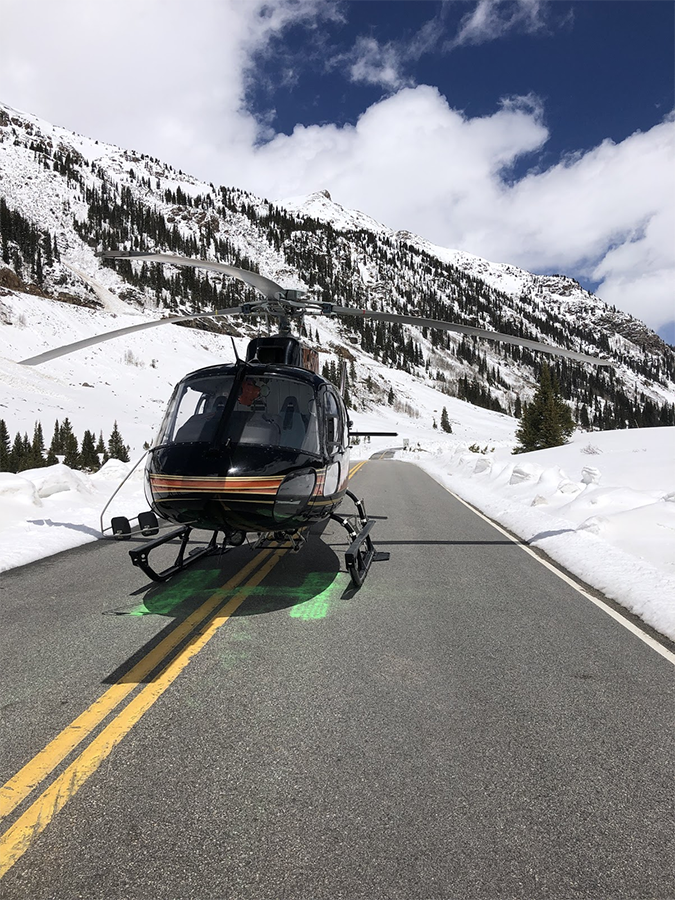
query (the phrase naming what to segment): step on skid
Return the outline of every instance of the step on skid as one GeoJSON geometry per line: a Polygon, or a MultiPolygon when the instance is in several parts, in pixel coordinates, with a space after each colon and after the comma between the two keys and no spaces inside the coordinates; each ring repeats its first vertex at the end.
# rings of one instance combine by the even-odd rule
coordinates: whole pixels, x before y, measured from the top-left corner
{"type": "Polygon", "coordinates": [[[385,561],[390,559],[390,553],[377,551],[374,547],[370,533],[375,523],[374,520],[368,518],[363,501],[358,499],[351,491],[347,490],[346,494],[355,504],[357,512],[355,516],[349,517],[331,513],[330,518],[337,522],[348,532],[351,542],[345,554],[345,560],[347,569],[350,574],[354,587],[360,588],[363,584],[373,561],[385,561]],[[358,531],[350,519],[358,520],[360,527],[358,531]]]}

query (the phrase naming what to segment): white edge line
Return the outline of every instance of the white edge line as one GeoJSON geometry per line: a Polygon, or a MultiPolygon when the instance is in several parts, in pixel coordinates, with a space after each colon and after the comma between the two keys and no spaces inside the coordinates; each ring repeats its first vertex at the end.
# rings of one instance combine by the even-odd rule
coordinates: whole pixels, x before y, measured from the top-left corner
{"type": "Polygon", "coordinates": [[[578,583],[557,567],[542,557],[526,544],[517,539],[497,523],[443,484],[444,489],[452,496],[518,546],[572,587],[579,593],[628,630],[672,664],[675,665],[675,654],[669,650],[638,627],[631,621],[591,594],[578,583]]]}

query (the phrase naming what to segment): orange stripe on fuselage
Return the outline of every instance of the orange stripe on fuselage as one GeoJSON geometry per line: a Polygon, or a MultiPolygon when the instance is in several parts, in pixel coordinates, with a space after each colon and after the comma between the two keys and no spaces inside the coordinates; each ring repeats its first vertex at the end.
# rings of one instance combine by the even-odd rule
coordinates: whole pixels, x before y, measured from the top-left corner
{"type": "MultiPolygon", "coordinates": [[[[150,474],[150,484],[153,492],[159,495],[193,493],[221,493],[244,495],[249,494],[275,496],[285,476],[192,476],[150,474]]],[[[317,472],[317,479],[313,494],[315,496],[323,494],[325,479],[325,469],[317,472]]]]}
{"type": "Polygon", "coordinates": [[[162,493],[197,493],[204,492],[213,493],[264,494],[275,495],[285,476],[253,477],[209,477],[150,475],[150,482],[153,492],[162,493]]]}

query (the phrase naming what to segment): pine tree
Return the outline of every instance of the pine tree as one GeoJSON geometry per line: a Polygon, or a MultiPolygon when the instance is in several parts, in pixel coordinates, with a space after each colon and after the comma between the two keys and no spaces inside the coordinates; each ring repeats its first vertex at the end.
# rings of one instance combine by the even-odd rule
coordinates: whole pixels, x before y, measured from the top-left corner
{"type": "Polygon", "coordinates": [[[563,445],[575,430],[575,423],[570,409],[560,396],[557,383],[548,365],[544,364],[541,371],[539,387],[531,403],[524,407],[519,427],[516,436],[519,442],[514,451],[519,453],[563,445]]]}
{"type": "Polygon", "coordinates": [[[443,407],[440,424],[443,431],[447,433],[452,433],[452,427],[448,417],[447,408],[443,407]]]}
{"type": "Polygon", "coordinates": [[[80,463],[78,441],[72,429],[72,425],[66,416],[60,428],[60,440],[64,456],[63,463],[70,468],[78,468],[80,463]]]}
{"type": "Polygon", "coordinates": [[[20,433],[17,432],[9,455],[9,459],[8,470],[15,473],[21,470],[24,458],[24,445],[20,433]]]}
{"type": "Polygon", "coordinates": [[[108,441],[108,453],[110,458],[117,459],[123,462],[129,462],[129,448],[124,443],[118,428],[117,422],[115,421],[113,430],[108,441]]]}
{"type": "Polygon", "coordinates": [[[86,430],[82,439],[80,455],[80,467],[84,470],[91,472],[99,471],[100,466],[99,459],[96,451],[94,437],[92,431],[86,430]]]}
{"type": "Polygon", "coordinates": [[[58,421],[56,419],[48,457],[48,461],[50,465],[58,461],[56,458],[57,454],[63,454],[63,449],[61,439],[61,429],[58,421]]]}
{"type": "Polygon", "coordinates": [[[46,465],[44,450],[45,450],[42,426],[40,422],[35,423],[32,445],[31,449],[32,453],[32,464],[35,469],[46,465]]]}
{"type": "Polygon", "coordinates": [[[9,471],[10,453],[11,448],[9,432],[8,431],[4,420],[0,418],[0,471],[9,471]]]}
{"type": "Polygon", "coordinates": [[[22,450],[21,457],[21,461],[17,471],[25,471],[34,468],[33,462],[34,464],[32,445],[27,432],[25,432],[21,440],[22,450]]]}
{"type": "Polygon", "coordinates": [[[98,442],[96,445],[96,451],[99,461],[100,465],[105,464],[110,458],[108,454],[107,449],[104,442],[103,435],[102,431],[100,431],[98,442]]]}

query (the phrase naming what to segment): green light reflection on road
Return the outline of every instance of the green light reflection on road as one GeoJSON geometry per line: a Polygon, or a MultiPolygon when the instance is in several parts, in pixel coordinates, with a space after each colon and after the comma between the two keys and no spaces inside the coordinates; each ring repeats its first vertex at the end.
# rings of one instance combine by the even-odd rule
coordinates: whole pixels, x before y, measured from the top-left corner
{"type": "Polygon", "coordinates": [[[325,618],[329,611],[331,604],[342,589],[342,583],[341,573],[338,573],[332,583],[322,590],[320,589],[325,580],[325,574],[315,574],[307,576],[302,586],[302,590],[298,590],[299,595],[306,592],[311,595],[308,599],[291,608],[289,615],[294,618],[299,618],[304,621],[325,618]]]}
{"type": "MultiPolygon", "coordinates": [[[[324,619],[347,585],[348,577],[345,573],[336,572],[329,584],[330,573],[324,572],[315,572],[306,575],[301,583],[293,586],[257,586],[248,590],[247,604],[239,611],[239,615],[267,612],[290,606],[289,613],[291,617],[305,621],[324,619]]],[[[184,601],[200,602],[208,597],[216,588],[221,576],[217,570],[195,570],[182,573],[174,584],[166,583],[153,589],[143,602],[126,610],[118,610],[118,614],[140,617],[151,615],[170,615],[184,601]]]]}
{"type": "Polygon", "coordinates": [[[158,615],[168,615],[181,603],[187,599],[200,599],[200,594],[206,594],[205,599],[213,592],[216,582],[220,580],[220,573],[216,570],[194,570],[190,572],[184,572],[180,574],[180,580],[172,584],[168,583],[162,584],[160,589],[155,588],[152,597],[147,597],[144,602],[126,612],[127,615],[135,616],[158,615]]]}

